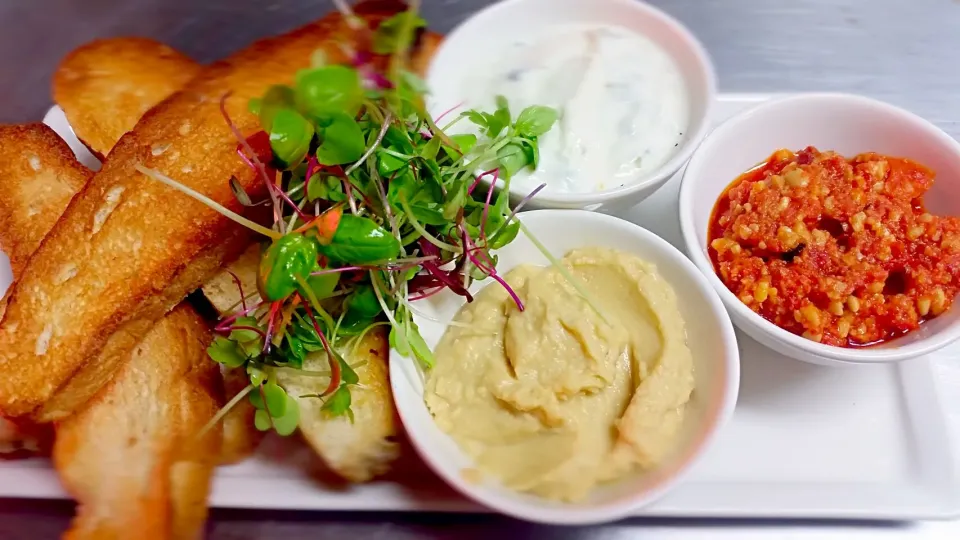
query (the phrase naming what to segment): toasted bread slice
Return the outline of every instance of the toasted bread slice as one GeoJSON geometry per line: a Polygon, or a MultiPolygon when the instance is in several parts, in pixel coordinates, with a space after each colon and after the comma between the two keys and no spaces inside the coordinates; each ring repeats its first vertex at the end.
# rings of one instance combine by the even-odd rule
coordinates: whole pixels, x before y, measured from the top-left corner
{"type": "Polygon", "coordinates": [[[147,111],[181,88],[202,70],[200,65],[167,45],[150,39],[134,37],[121,37],[93,41],[73,51],[61,62],[53,76],[53,99],[61,107],[79,139],[95,154],[102,158],[109,153],[119,139],[132,128],[147,111]]]}
{"type": "Polygon", "coordinates": [[[29,258],[58,219],[72,198],[87,182],[93,173],[77,162],[71,149],[51,128],[41,123],[22,125],[0,125],[0,249],[7,253],[15,277],[20,275],[29,258]]]}
{"type": "Polygon", "coordinates": [[[211,429],[201,438],[199,432],[214,416],[223,400],[218,368],[205,354],[211,335],[206,325],[190,307],[181,305],[161,320],[134,350],[113,379],[78,413],[58,423],[53,458],[65,487],[79,501],[78,514],[65,539],[142,539],[198,538],[206,515],[206,498],[221,443],[221,431],[211,429]]]}
{"type": "MultiPolygon", "coordinates": [[[[110,500],[110,505],[83,512],[68,537],[85,538],[122,537],[126,526],[112,521],[118,516],[147,514],[151,520],[154,513],[164,528],[175,532],[157,538],[196,538],[206,516],[206,499],[216,454],[219,431],[200,444],[183,444],[182,430],[199,430],[198,424],[208,423],[223,400],[215,365],[207,359],[203,348],[210,335],[189,307],[183,305],[152,330],[122,371],[83,411],[58,427],[58,455],[70,468],[59,470],[65,479],[86,478],[118,488],[102,490],[97,501],[110,500]],[[139,498],[126,498],[132,493],[153,491],[152,478],[139,478],[129,473],[130,469],[154,468],[157,476],[168,478],[170,510],[141,504],[139,498]],[[100,449],[112,444],[128,453],[122,461],[100,449]],[[171,372],[178,360],[195,373],[171,372]],[[129,439],[143,435],[147,436],[138,447],[129,447],[129,439]],[[200,340],[187,342],[189,357],[177,344],[177,339],[200,340]],[[143,393],[153,387],[172,387],[175,391],[143,393]],[[143,422],[156,421],[160,428],[143,431],[143,422]],[[71,433],[94,434],[70,442],[71,433]],[[158,420],[158,414],[170,413],[178,415],[158,420]],[[129,400],[130,396],[140,396],[140,401],[129,400]]],[[[27,256],[46,234],[82,184],[79,180],[91,174],[76,163],[63,141],[45,125],[35,124],[0,129],[0,145],[22,143],[26,153],[0,162],[0,201],[0,221],[12,223],[3,238],[3,249],[27,256]],[[32,228],[27,226],[30,205],[42,209],[50,219],[38,220],[32,228]],[[26,169],[21,162],[33,162],[26,169]],[[36,163],[43,167],[38,175],[36,163]]],[[[6,459],[47,453],[53,439],[51,425],[17,425],[0,418],[0,456],[6,459]]],[[[80,497],[81,506],[90,502],[80,497]]]]}
{"type": "MultiPolygon", "coordinates": [[[[191,291],[213,276],[222,262],[238,255],[251,241],[248,232],[209,207],[136,171],[137,164],[155,169],[235,211],[242,211],[228,184],[233,175],[250,195],[261,196],[262,185],[236,155],[236,142],[218,107],[223,95],[233,93],[224,103],[241,133],[250,134],[258,130],[258,121],[246,108],[249,99],[262,94],[271,84],[290,81],[298,69],[308,66],[312,52],[321,48],[332,61],[346,61],[339,45],[352,39],[354,33],[339,14],[331,14],[319,21],[278,38],[261,41],[226,60],[210,66],[182,90],[153,109],[116,145],[105,165],[71,203],[66,212],[28,264],[23,277],[15,286],[0,328],[0,370],[9,375],[0,379],[0,411],[11,417],[30,415],[42,422],[67,416],[101,388],[119,366],[117,360],[143,337],[152,324],[191,291]]],[[[398,1],[360,3],[355,10],[361,16],[376,22],[404,8],[398,1]]]]}
{"type": "MultiPolygon", "coordinates": [[[[322,409],[324,402],[317,397],[301,397],[321,393],[329,380],[297,375],[285,370],[280,377],[281,384],[299,402],[301,417],[299,426],[301,434],[333,472],[352,482],[364,482],[387,472],[392,462],[400,455],[397,442],[398,424],[388,377],[387,362],[389,348],[385,328],[379,327],[367,333],[358,343],[349,340],[341,351],[348,364],[355,365],[360,384],[351,388],[353,420],[346,416],[332,417],[322,409]]],[[[304,370],[322,370],[328,367],[326,355],[321,353],[308,356],[304,363],[304,370]]]]}
{"type": "MultiPolygon", "coordinates": [[[[180,89],[202,69],[200,65],[164,44],[149,39],[120,37],[97,40],[75,50],[63,60],[53,77],[53,98],[64,111],[77,136],[95,153],[101,156],[107,154],[125,133],[131,130],[147,111],[180,89]]],[[[224,423],[223,459],[225,463],[238,462],[252,454],[263,436],[253,425],[254,408],[248,403],[243,403],[230,412],[224,423]]],[[[245,383],[237,377],[225,375],[224,384],[228,394],[242,390],[245,383]]]]}
{"type": "MultiPolygon", "coordinates": [[[[43,124],[36,124],[0,126],[0,247],[9,257],[14,278],[18,277],[27,261],[60,216],[72,197],[86,182],[93,173],[77,162],[69,146],[50,128],[43,124]]],[[[52,429],[22,421],[17,425],[0,418],[0,457],[7,459],[47,453],[52,439],[52,429]]],[[[0,314],[5,309],[6,297],[0,303],[0,314]]]]}
{"type": "MultiPolygon", "coordinates": [[[[356,370],[360,379],[360,386],[351,388],[354,422],[346,417],[333,418],[321,410],[323,403],[320,399],[300,396],[315,395],[323,391],[328,383],[327,379],[297,375],[291,371],[284,371],[280,377],[283,385],[299,402],[301,411],[300,432],[333,472],[353,482],[363,482],[386,472],[399,453],[399,448],[395,440],[399,430],[387,373],[388,344],[384,328],[376,328],[366,334],[359,343],[348,342],[341,352],[349,364],[358,366],[356,370]]],[[[241,305],[239,290],[243,289],[248,304],[261,301],[256,288],[256,276],[261,247],[254,245],[202,288],[204,294],[222,314],[234,311],[241,305]]],[[[318,371],[328,368],[325,354],[313,354],[304,362],[304,369],[318,371]]]]}

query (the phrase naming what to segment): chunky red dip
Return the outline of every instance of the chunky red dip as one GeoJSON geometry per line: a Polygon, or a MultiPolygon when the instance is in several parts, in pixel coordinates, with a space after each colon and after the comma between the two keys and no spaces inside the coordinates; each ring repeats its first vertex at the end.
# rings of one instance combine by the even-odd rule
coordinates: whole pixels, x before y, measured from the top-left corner
{"type": "Polygon", "coordinates": [[[921,197],[933,184],[935,172],[911,160],[867,153],[848,159],[834,152],[822,152],[810,146],[798,153],[779,149],[765,163],[737,178],[721,195],[711,217],[708,235],[710,257],[721,280],[745,305],[779,327],[817,342],[844,347],[856,347],[886,341],[918,328],[921,323],[946,311],[960,288],[960,218],[935,216],[925,211],[921,197]]]}

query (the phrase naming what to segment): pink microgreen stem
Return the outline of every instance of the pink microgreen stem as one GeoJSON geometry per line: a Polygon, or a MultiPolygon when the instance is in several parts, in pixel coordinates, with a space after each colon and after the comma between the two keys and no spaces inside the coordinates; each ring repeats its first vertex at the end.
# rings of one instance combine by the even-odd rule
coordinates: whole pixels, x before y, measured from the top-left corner
{"type": "Polygon", "coordinates": [[[455,110],[463,106],[465,102],[462,102],[441,113],[438,117],[434,119],[434,123],[438,123],[446,116],[455,110]]]}
{"type": "Polygon", "coordinates": [[[224,328],[228,327],[239,318],[245,316],[261,307],[267,302],[262,301],[248,308],[245,308],[241,311],[219,322],[215,330],[219,332],[224,328]]]}
{"type": "Polygon", "coordinates": [[[507,218],[501,227],[502,228],[510,224],[510,223],[523,206],[524,206],[537,194],[546,187],[547,183],[543,183],[533,190],[529,194],[519,201],[507,218]]]}
{"type": "Polygon", "coordinates": [[[401,268],[392,268],[395,269],[404,269],[418,265],[424,262],[433,261],[437,260],[439,256],[433,255],[428,256],[408,258],[409,259],[400,259],[390,263],[386,266],[395,267],[399,266],[401,268]]]}
{"type": "MultiPolygon", "coordinates": [[[[520,298],[510,286],[495,271],[487,274],[492,278],[498,282],[508,293],[516,304],[519,311],[524,311],[524,306],[520,298]]],[[[472,253],[468,252],[467,255],[473,263],[479,267],[481,267],[480,263],[472,253]]]]}
{"type": "Polygon", "coordinates": [[[352,213],[357,215],[357,209],[356,202],[353,195],[352,185],[348,177],[343,177],[341,180],[343,185],[344,191],[347,198],[352,213]]]}
{"type": "Polygon", "coordinates": [[[251,326],[243,325],[238,325],[232,326],[217,331],[220,333],[229,333],[236,330],[247,330],[255,332],[262,337],[265,337],[265,334],[260,328],[251,326]]]}
{"type": "Polygon", "coordinates": [[[307,300],[301,297],[301,301],[312,324],[323,346],[328,358],[328,362],[331,373],[331,379],[329,385],[320,395],[321,397],[326,396],[334,392],[340,386],[341,378],[341,368],[338,360],[329,342],[320,327],[311,309],[307,300]]]}
{"type": "MultiPolygon", "coordinates": [[[[498,176],[499,168],[496,168],[483,172],[476,177],[475,181],[468,189],[467,193],[472,195],[472,193],[480,183],[482,178],[488,175],[493,174],[498,176]]],[[[491,191],[492,191],[496,183],[496,178],[490,187],[491,191]]]]}
{"type": "Polygon", "coordinates": [[[282,301],[276,301],[271,304],[266,332],[264,336],[264,341],[263,352],[266,353],[270,350],[270,343],[276,321],[277,315],[282,305],[282,301]]]}
{"type": "Polygon", "coordinates": [[[326,269],[317,271],[310,274],[312,276],[316,276],[353,271],[360,271],[368,269],[360,266],[348,266],[338,268],[326,269]]]}
{"type": "Polygon", "coordinates": [[[277,189],[277,194],[295,211],[299,218],[305,222],[308,222],[312,217],[304,213],[294,201],[281,189],[277,189]]]}
{"type": "Polygon", "coordinates": [[[438,287],[431,290],[419,293],[419,294],[409,297],[407,300],[411,302],[425,299],[437,294],[442,291],[445,287],[438,287]]]}
{"type": "Polygon", "coordinates": [[[242,309],[247,310],[246,300],[243,288],[241,281],[237,275],[231,270],[227,269],[226,271],[229,273],[237,286],[241,300],[242,309]]]}
{"type": "Polygon", "coordinates": [[[494,187],[498,179],[498,169],[493,169],[493,181],[487,194],[482,214],[480,226],[479,237],[484,243],[486,246],[487,242],[485,234],[485,227],[487,220],[494,187]]]}
{"type": "Polygon", "coordinates": [[[276,220],[279,220],[282,213],[275,191],[276,187],[270,179],[265,167],[247,140],[232,121],[226,109],[226,101],[232,92],[228,90],[221,98],[219,105],[220,111],[231,131],[245,152],[250,155],[246,156],[240,152],[241,158],[250,158],[245,160],[261,177],[269,193],[274,206],[274,216],[276,220]]]}
{"type": "Polygon", "coordinates": [[[479,251],[485,255],[482,251],[471,247],[471,242],[465,227],[461,223],[461,229],[463,234],[464,252],[467,257],[473,264],[486,273],[490,277],[497,281],[508,293],[516,304],[519,311],[524,311],[524,306],[520,298],[510,286],[497,273],[492,264],[489,266],[483,264],[473,253],[479,251]]]}

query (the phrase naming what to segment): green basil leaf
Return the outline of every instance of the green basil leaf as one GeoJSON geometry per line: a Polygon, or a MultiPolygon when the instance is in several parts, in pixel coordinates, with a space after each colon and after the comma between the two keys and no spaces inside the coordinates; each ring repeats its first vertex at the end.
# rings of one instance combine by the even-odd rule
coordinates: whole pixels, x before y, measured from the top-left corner
{"type": "Polygon", "coordinates": [[[330,115],[331,123],[322,129],[322,141],[316,151],[316,157],[321,165],[341,165],[355,162],[365,153],[365,142],[362,130],[352,116],[344,113],[335,113],[330,115]]]}
{"type": "Polygon", "coordinates": [[[400,72],[402,85],[410,90],[415,96],[422,96],[429,93],[429,88],[426,82],[416,74],[407,70],[401,70],[400,72]]]}
{"type": "Polygon", "coordinates": [[[517,236],[520,230],[520,223],[516,218],[507,225],[498,230],[494,237],[489,239],[490,245],[490,249],[501,249],[513,241],[517,236]]]}
{"type": "Polygon", "coordinates": [[[286,414],[287,396],[286,391],[270,379],[262,388],[266,409],[273,418],[278,418],[286,414]]]}
{"type": "Polygon", "coordinates": [[[425,159],[430,160],[435,160],[438,153],[440,149],[441,143],[440,137],[432,137],[429,141],[423,148],[420,155],[425,159]]]}
{"type": "MultiPolygon", "coordinates": [[[[279,110],[286,108],[293,109],[295,104],[295,98],[293,90],[290,87],[282,85],[273,85],[267,90],[262,98],[258,101],[256,114],[260,121],[261,128],[269,133],[273,124],[273,118],[279,110]]],[[[253,105],[253,99],[250,104],[253,105]]]]}
{"type": "MultiPolygon", "coordinates": [[[[312,343],[304,342],[303,345],[305,350],[310,353],[324,351],[325,347],[319,343],[312,343]]],[[[342,334],[342,327],[341,332],[342,334]]]]}
{"type": "Polygon", "coordinates": [[[355,370],[345,361],[343,357],[337,354],[337,359],[341,368],[341,375],[342,381],[346,384],[350,384],[355,385],[359,383],[359,377],[355,370]]]}
{"type": "Polygon", "coordinates": [[[256,388],[259,388],[266,379],[266,375],[264,371],[252,363],[247,364],[247,372],[250,382],[250,384],[256,388]]]}
{"type": "Polygon", "coordinates": [[[364,284],[356,287],[354,291],[347,299],[345,303],[346,309],[357,314],[362,318],[371,319],[379,315],[382,311],[382,307],[373,289],[370,285],[364,284]]]}
{"type": "Polygon", "coordinates": [[[221,336],[217,336],[208,348],[207,353],[213,360],[230,368],[234,368],[242,366],[247,360],[247,356],[240,351],[237,343],[221,336]]]}
{"type": "Polygon", "coordinates": [[[359,111],[364,95],[359,76],[356,70],[342,65],[330,65],[297,72],[295,78],[295,88],[296,100],[302,109],[312,116],[321,116],[339,113],[344,113],[352,118],[359,111]]]}
{"type": "Polygon", "coordinates": [[[374,33],[372,47],[373,52],[377,54],[391,54],[397,51],[405,50],[410,47],[416,34],[417,30],[426,26],[426,20],[409,11],[403,11],[382,22],[374,33]]]}
{"type": "Polygon", "coordinates": [[[488,128],[488,124],[487,117],[482,113],[478,111],[472,110],[461,113],[461,116],[466,118],[473,123],[478,126],[485,130],[488,128]]]}
{"type": "Polygon", "coordinates": [[[269,133],[269,140],[274,160],[281,169],[289,169],[298,166],[306,157],[315,134],[314,126],[298,112],[291,107],[280,107],[274,112],[269,133]]]}
{"type": "Polygon", "coordinates": [[[349,387],[345,385],[341,385],[334,394],[328,397],[321,410],[326,412],[331,417],[341,416],[347,413],[351,406],[352,399],[349,387]]]}
{"type": "Polygon", "coordinates": [[[413,357],[420,361],[427,369],[431,368],[435,363],[433,355],[431,351],[422,337],[416,324],[411,322],[409,331],[402,336],[399,335],[397,327],[391,327],[391,331],[389,335],[389,345],[394,349],[402,356],[413,357]]]}
{"type": "Polygon", "coordinates": [[[388,177],[394,172],[408,165],[408,161],[395,156],[379,149],[376,153],[378,159],[377,168],[380,175],[388,177]]]}
{"type": "MultiPolygon", "coordinates": [[[[234,341],[239,342],[253,341],[261,339],[261,335],[256,331],[248,329],[236,329],[231,331],[229,338],[234,341]]],[[[246,316],[235,319],[234,326],[241,326],[257,328],[260,325],[255,317],[246,316]]]]}
{"type": "Polygon", "coordinates": [[[317,299],[320,300],[331,297],[335,289],[339,282],[341,276],[341,272],[333,272],[325,274],[309,276],[306,281],[317,299]]]}
{"type": "Polygon", "coordinates": [[[318,200],[334,202],[341,202],[347,199],[343,189],[343,182],[335,176],[329,175],[322,175],[318,173],[313,175],[307,186],[307,199],[312,202],[318,200]]]}
{"type": "Polygon", "coordinates": [[[527,157],[523,146],[517,143],[510,143],[501,148],[497,153],[497,158],[501,168],[501,176],[509,178],[528,164],[527,157]]]}
{"type": "Polygon", "coordinates": [[[281,436],[289,436],[297,429],[300,419],[300,411],[298,402],[292,397],[285,394],[284,414],[282,416],[273,418],[273,425],[276,432],[281,436]]]}
{"type": "Polygon", "coordinates": [[[556,109],[549,107],[538,105],[533,105],[523,110],[520,114],[515,125],[517,131],[520,135],[528,137],[537,137],[549,131],[557,120],[558,116],[556,109]]]}
{"type": "Polygon", "coordinates": [[[455,181],[452,185],[448,186],[447,193],[447,199],[444,204],[442,210],[442,217],[446,220],[451,221],[455,220],[461,208],[464,208],[468,197],[467,195],[468,181],[472,180],[472,177],[466,176],[462,176],[455,181]]]}
{"type": "Polygon", "coordinates": [[[455,149],[448,147],[444,147],[444,149],[450,158],[456,161],[463,155],[469,154],[476,144],[477,143],[477,139],[476,135],[470,134],[458,134],[450,136],[450,138],[459,148],[459,152],[455,149]]]}
{"type": "MultiPolygon", "coordinates": [[[[383,146],[394,150],[402,154],[411,155],[414,153],[414,147],[409,137],[409,134],[401,130],[395,126],[391,125],[386,132],[383,141],[383,146]]],[[[379,131],[379,125],[375,128],[379,131]]]]}
{"type": "Polygon", "coordinates": [[[372,324],[375,322],[375,319],[361,316],[354,311],[348,311],[341,322],[339,328],[338,333],[342,336],[355,336],[361,333],[372,324]]]}
{"type": "Polygon", "coordinates": [[[539,158],[540,156],[538,142],[537,140],[524,139],[521,144],[524,148],[524,153],[531,168],[536,169],[539,163],[539,158]]]}
{"type": "Polygon", "coordinates": [[[417,325],[411,322],[410,328],[407,334],[408,341],[412,351],[418,360],[427,368],[431,368],[435,365],[435,361],[433,354],[420,333],[417,325]]]}
{"type": "Polygon", "coordinates": [[[248,394],[250,403],[257,409],[265,409],[264,402],[261,393],[260,388],[255,388],[248,394]]]}
{"type": "Polygon", "coordinates": [[[289,363],[302,365],[302,364],[307,352],[302,341],[293,336],[294,335],[287,334],[285,338],[286,344],[286,353],[289,363]]]}
{"type": "Polygon", "coordinates": [[[264,410],[257,410],[254,417],[255,423],[255,427],[260,431],[268,431],[272,426],[271,418],[269,414],[264,410]]]}

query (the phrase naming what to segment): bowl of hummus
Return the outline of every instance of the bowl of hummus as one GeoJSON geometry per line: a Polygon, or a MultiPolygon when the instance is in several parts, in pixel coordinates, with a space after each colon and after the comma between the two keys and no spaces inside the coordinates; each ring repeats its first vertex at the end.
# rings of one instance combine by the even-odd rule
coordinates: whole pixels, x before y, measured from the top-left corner
{"type": "Polygon", "coordinates": [[[445,292],[414,303],[414,320],[434,357],[434,365],[426,370],[394,349],[390,355],[391,383],[399,414],[415,447],[429,466],[457,490],[480,504],[517,518],[553,524],[587,524],[620,519],[653,502],[678,483],[707,448],[733,411],[739,387],[739,355],[732,324],[718,297],[701,273],[672,245],[634,224],[607,215],[576,210],[540,210],[519,214],[524,230],[514,242],[497,252],[500,283],[490,280],[472,285],[472,301],[445,292]]]}

